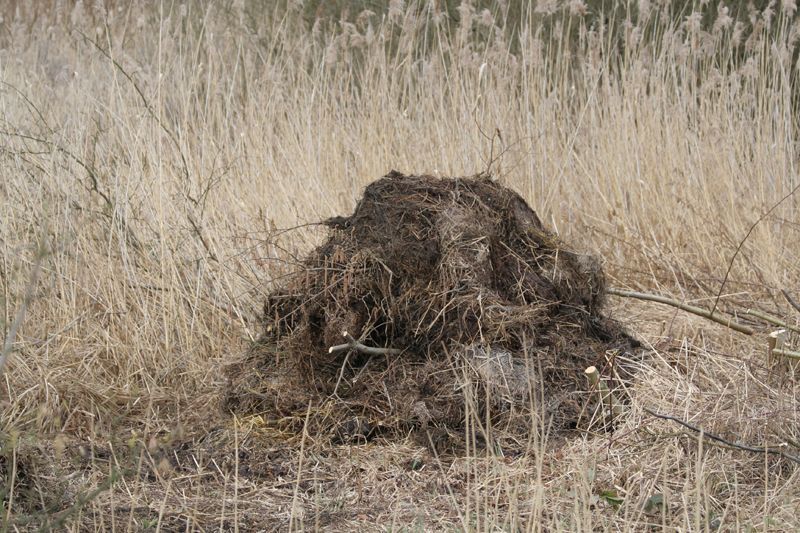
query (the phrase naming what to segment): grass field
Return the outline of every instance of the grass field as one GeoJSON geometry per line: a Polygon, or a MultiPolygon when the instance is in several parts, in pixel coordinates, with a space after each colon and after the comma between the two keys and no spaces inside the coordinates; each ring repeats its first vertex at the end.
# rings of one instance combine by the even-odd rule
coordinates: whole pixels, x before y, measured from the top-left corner
{"type": "MultiPolygon", "coordinates": [[[[5,338],[0,388],[0,529],[7,530],[441,530],[735,530],[786,531],[800,528],[800,470],[790,458],[728,447],[643,410],[668,414],[735,443],[800,455],[800,417],[795,369],[785,361],[767,361],[767,335],[778,327],[743,313],[753,308],[798,327],[800,318],[780,290],[800,298],[797,53],[800,30],[795,1],[765,2],[749,10],[706,1],[677,10],[670,1],[628,2],[603,17],[596,3],[541,1],[533,11],[500,0],[492,9],[434,2],[367,3],[337,18],[318,4],[290,2],[52,2],[2,2],[0,30],[0,318],[5,338]],[[750,337],[668,306],[610,296],[610,312],[651,350],[629,388],[631,403],[613,434],[582,427],[556,447],[542,423],[522,456],[483,452],[439,458],[410,439],[339,445],[281,430],[267,415],[235,417],[221,409],[225,366],[241,357],[260,334],[264,294],[325,235],[315,221],[351,212],[365,185],[392,169],[451,177],[487,171],[523,196],[548,226],[573,246],[601,256],[611,286],[668,296],[708,310],[715,305],[756,330],[750,337]]],[[[799,350],[793,333],[786,348],[799,350]]]]}

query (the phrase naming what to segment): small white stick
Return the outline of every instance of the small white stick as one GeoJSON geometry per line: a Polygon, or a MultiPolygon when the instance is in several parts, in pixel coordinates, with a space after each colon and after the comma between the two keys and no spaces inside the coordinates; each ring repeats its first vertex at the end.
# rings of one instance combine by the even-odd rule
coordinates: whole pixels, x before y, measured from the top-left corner
{"type": "Polygon", "coordinates": [[[610,390],[606,382],[601,380],[599,372],[595,366],[591,366],[584,370],[592,389],[596,391],[601,403],[608,414],[614,417],[621,415],[623,411],[623,407],[610,390]]]}
{"type": "Polygon", "coordinates": [[[400,354],[403,350],[392,348],[384,348],[367,346],[361,343],[354,338],[347,331],[343,331],[342,334],[348,342],[345,344],[331,346],[328,351],[329,354],[352,349],[368,355],[395,355],[400,354]]]}
{"type": "MultiPolygon", "coordinates": [[[[328,354],[347,350],[348,352],[345,357],[333,392],[333,396],[337,396],[339,386],[343,378],[344,372],[350,355],[349,350],[352,349],[364,354],[372,355],[399,354],[402,350],[390,348],[385,348],[369,347],[359,342],[346,331],[342,331],[342,335],[349,343],[329,347],[328,354]]],[[[352,380],[355,382],[355,378],[352,380]]]]}

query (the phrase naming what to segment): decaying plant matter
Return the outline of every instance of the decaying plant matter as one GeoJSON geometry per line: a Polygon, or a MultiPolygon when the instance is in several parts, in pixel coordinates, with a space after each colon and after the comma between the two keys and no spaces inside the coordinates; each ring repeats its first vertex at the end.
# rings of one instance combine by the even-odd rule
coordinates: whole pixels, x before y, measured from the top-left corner
{"type": "Polygon", "coordinates": [[[530,430],[532,412],[546,415],[555,430],[574,427],[584,405],[578,395],[586,389],[583,370],[595,364],[608,378],[627,374],[624,365],[613,364],[634,353],[637,345],[614,320],[602,315],[606,281],[597,259],[571,249],[544,226],[522,197],[484,175],[452,179],[403,175],[395,171],[367,186],[352,216],[328,220],[329,238],[308,256],[304,264],[267,298],[264,310],[265,335],[245,360],[231,367],[227,407],[236,411],[273,413],[276,420],[306,412],[309,402],[317,405],[311,431],[335,434],[348,424],[357,436],[368,437],[378,430],[391,433],[435,426],[449,433],[461,431],[468,408],[497,427],[517,433],[530,430]]]}

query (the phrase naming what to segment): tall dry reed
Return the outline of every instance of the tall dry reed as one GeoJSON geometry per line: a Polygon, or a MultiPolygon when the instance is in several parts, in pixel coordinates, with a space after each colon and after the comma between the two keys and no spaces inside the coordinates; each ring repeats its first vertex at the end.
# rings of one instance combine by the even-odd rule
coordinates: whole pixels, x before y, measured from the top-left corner
{"type": "MultiPolygon", "coordinates": [[[[713,300],[739,242],[757,218],[797,186],[797,47],[800,31],[795,2],[785,1],[739,13],[721,3],[700,2],[681,10],[663,1],[626,2],[606,18],[580,0],[539,2],[529,10],[500,1],[491,11],[463,2],[453,16],[436,2],[390,2],[386,9],[315,20],[303,2],[66,2],[6,3],[0,25],[0,223],[3,323],[7,332],[38,260],[43,268],[0,385],[0,433],[20,438],[125,439],[202,429],[219,416],[220,367],[259,335],[259,306],[273,279],[287,271],[320,237],[314,225],[276,236],[275,231],[350,212],[364,184],[392,170],[458,176],[488,170],[519,192],[564,239],[601,254],[614,284],[664,293],[704,306],[713,300]]],[[[448,501],[459,528],[534,527],[538,521],[559,529],[637,528],[648,521],[688,529],[710,527],[718,520],[730,527],[791,527],[800,487],[793,470],[742,454],[698,451],[696,440],[664,437],[664,430],[642,441],[635,428],[647,423],[636,410],[621,438],[629,448],[603,452],[609,436],[586,436],[553,457],[536,453],[530,470],[505,470],[492,458],[463,465],[473,499],[448,501]],[[673,515],[655,518],[643,511],[653,494],[668,494],[673,515]],[[618,512],[610,491],[630,502],[618,512]]],[[[746,442],[772,439],[765,417],[776,416],[796,426],[796,385],[766,383],[760,368],[762,345],[674,313],[626,302],[616,309],[658,353],[643,369],[633,397],[690,418],[698,414],[746,442]]],[[[753,306],[786,311],[778,290],[800,287],[800,197],[793,196],[756,227],[735,261],[720,304],[725,310],[753,306]]],[[[115,498],[148,499],[130,486],[115,498]]],[[[102,478],[102,467],[84,481],[88,488],[102,478]]],[[[398,510],[398,525],[412,523],[398,510]]]]}

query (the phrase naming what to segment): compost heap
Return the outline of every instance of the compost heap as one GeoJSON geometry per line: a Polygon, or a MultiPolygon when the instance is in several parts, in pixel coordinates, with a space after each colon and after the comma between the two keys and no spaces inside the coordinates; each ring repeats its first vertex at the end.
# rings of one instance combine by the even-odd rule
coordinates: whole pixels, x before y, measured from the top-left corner
{"type": "Polygon", "coordinates": [[[484,175],[452,179],[403,175],[394,171],[367,186],[352,216],[328,219],[329,237],[267,297],[264,309],[265,333],[244,359],[230,366],[226,408],[237,413],[258,413],[274,421],[338,439],[417,433],[463,436],[467,417],[472,415],[483,435],[488,420],[495,434],[525,435],[532,427],[531,414],[544,415],[552,432],[573,428],[585,409],[588,385],[583,370],[594,364],[612,384],[626,370],[613,362],[631,357],[638,345],[615,321],[601,314],[604,301],[604,275],[596,259],[572,250],[545,228],[535,212],[515,193],[484,175]],[[342,350],[345,331],[363,346],[342,350]],[[387,349],[367,353],[362,347],[387,349]]]}

